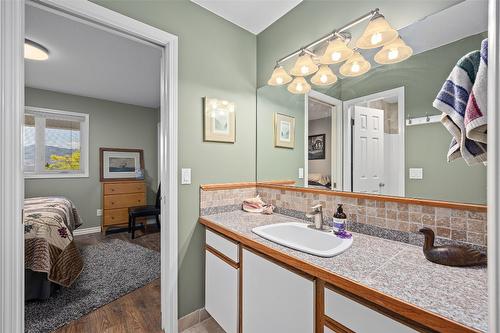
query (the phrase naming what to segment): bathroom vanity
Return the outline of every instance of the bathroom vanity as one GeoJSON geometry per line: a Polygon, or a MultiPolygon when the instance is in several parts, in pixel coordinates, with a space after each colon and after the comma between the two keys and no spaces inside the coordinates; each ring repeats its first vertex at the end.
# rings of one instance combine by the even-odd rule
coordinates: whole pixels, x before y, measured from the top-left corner
{"type": "Polygon", "coordinates": [[[276,332],[299,333],[328,333],[445,332],[450,333],[487,331],[487,313],[486,268],[461,268],[440,266],[426,261],[419,247],[407,244],[355,233],[352,247],[337,256],[325,258],[294,250],[264,239],[252,232],[253,227],[290,222],[306,222],[279,214],[265,215],[235,211],[200,217],[200,223],[206,227],[206,309],[227,333],[243,332],[247,333],[276,332]]]}

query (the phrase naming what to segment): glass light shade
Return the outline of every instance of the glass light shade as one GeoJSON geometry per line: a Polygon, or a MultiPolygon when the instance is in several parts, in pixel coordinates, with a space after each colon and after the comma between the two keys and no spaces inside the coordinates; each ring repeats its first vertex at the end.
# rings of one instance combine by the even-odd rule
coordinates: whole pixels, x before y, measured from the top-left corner
{"type": "Polygon", "coordinates": [[[292,78],[286,71],[282,66],[276,66],[274,70],[271,77],[268,81],[268,85],[273,86],[278,86],[283,85],[289,83],[292,79],[292,78]]]}
{"type": "Polygon", "coordinates": [[[321,86],[326,86],[331,85],[337,82],[337,77],[332,71],[328,65],[321,65],[319,69],[316,73],[311,79],[311,81],[314,85],[321,86]]]}
{"type": "Polygon", "coordinates": [[[27,39],[25,39],[24,48],[24,57],[25,59],[41,61],[47,60],[49,57],[49,53],[47,49],[41,45],[37,43],[27,39]]]}
{"type": "Polygon", "coordinates": [[[353,50],[347,46],[346,42],[340,38],[337,38],[329,42],[324,54],[320,59],[320,63],[328,65],[329,64],[333,64],[342,62],[352,56],[353,50]]]}
{"type": "Polygon", "coordinates": [[[380,51],[375,54],[374,59],[377,63],[382,64],[392,64],[397,63],[403,61],[407,59],[411,56],[413,52],[412,48],[407,45],[401,38],[397,38],[395,41],[388,44],[383,47],[380,51]]]}
{"type": "Polygon", "coordinates": [[[288,85],[287,90],[292,93],[295,94],[303,94],[308,93],[311,89],[311,87],[304,78],[304,77],[299,76],[299,77],[294,78],[294,80],[288,85]]]}
{"type": "Polygon", "coordinates": [[[342,75],[349,77],[355,77],[364,74],[370,70],[371,66],[370,62],[364,59],[364,58],[359,52],[355,52],[353,56],[346,61],[340,68],[339,70],[342,75]]]}
{"type": "Polygon", "coordinates": [[[399,35],[397,31],[393,28],[390,25],[385,19],[383,15],[378,14],[371,19],[368,25],[360,38],[356,41],[356,47],[363,49],[368,49],[377,48],[381,46],[389,43],[395,40],[399,35]]]}
{"type": "Polygon", "coordinates": [[[298,58],[293,68],[291,69],[290,74],[294,76],[306,76],[314,74],[318,69],[318,67],[314,62],[309,54],[303,53],[298,57],[298,58]]]}

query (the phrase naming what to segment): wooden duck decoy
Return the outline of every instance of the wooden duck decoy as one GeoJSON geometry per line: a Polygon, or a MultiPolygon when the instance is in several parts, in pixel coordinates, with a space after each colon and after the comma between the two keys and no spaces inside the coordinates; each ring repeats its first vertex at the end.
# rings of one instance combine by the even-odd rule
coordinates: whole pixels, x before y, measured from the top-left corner
{"type": "Polygon", "coordinates": [[[484,254],[474,249],[464,246],[454,245],[434,246],[435,235],[432,229],[428,228],[423,228],[419,230],[425,237],[423,248],[423,252],[426,258],[430,261],[438,264],[450,266],[464,266],[487,265],[487,256],[484,254]]]}

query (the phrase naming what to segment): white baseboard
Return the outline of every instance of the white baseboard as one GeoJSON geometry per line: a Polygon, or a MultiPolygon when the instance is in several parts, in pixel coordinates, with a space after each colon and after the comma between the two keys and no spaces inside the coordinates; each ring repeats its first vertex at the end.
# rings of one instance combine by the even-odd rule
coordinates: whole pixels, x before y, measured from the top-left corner
{"type": "Polygon", "coordinates": [[[99,226],[97,227],[92,227],[88,228],[76,229],[73,233],[74,236],[83,235],[87,234],[100,233],[101,231],[101,227],[99,226]]]}

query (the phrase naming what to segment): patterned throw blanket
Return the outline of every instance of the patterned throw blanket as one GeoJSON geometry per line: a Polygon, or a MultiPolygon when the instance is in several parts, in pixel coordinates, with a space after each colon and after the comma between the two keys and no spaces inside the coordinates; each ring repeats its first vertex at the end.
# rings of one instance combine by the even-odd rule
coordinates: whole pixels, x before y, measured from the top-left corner
{"type": "Polygon", "coordinates": [[[71,201],[67,199],[59,197],[39,197],[33,198],[25,199],[24,206],[25,261],[25,268],[38,272],[45,272],[48,276],[48,280],[65,287],[69,287],[77,278],[83,269],[83,260],[73,240],[73,231],[82,224],[76,209],[71,201]]]}

